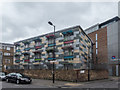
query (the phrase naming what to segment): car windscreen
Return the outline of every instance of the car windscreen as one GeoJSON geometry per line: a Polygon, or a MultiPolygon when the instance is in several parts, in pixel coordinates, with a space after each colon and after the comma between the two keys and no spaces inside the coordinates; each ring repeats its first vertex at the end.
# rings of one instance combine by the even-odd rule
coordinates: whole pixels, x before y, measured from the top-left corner
{"type": "Polygon", "coordinates": [[[5,76],[5,73],[0,73],[0,76],[5,76]]]}

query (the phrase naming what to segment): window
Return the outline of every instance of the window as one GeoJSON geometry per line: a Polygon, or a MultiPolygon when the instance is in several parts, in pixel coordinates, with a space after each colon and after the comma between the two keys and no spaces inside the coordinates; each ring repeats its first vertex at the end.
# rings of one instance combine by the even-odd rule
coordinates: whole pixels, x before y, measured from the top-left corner
{"type": "Polygon", "coordinates": [[[35,53],[35,59],[40,59],[41,58],[41,54],[39,53],[35,53]]]}
{"type": "Polygon", "coordinates": [[[29,59],[29,55],[25,55],[24,58],[25,60],[29,59]]]}
{"type": "Polygon", "coordinates": [[[48,58],[49,57],[53,58],[53,52],[49,52],[48,54],[48,58]]]}
{"type": "Polygon", "coordinates": [[[10,53],[4,53],[5,56],[10,56],[10,53]]]}
{"type": "Polygon", "coordinates": [[[20,56],[16,56],[16,58],[15,56],[16,60],[20,60],[20,56]]]}
{"type": "Polygon", "coordinates": [[[7,47],[7,50],[10,50],[10,47],[7,47]]]}
{"type": "Polygon", "coordinates": [[[71,35],[65,35],[64,37],[64,41],[68,41],[73,39],[72,38],[71,35]]]}
{"type": "Polygon", "coordinates": [[[20,50],[20,46],[16,46],[17,51],[19,48],[20,50]]]}
{"type": "Polygon", "coordinates": [[[2,49],[6,49],[6,47],[4,46],[2,46],[2,49]]]}
{"type": "Polygon", "coordinates": [[[29,46],[29,44],[27,44],[26,43],[25,48],[28,48],[29,46]]]}
{"type": "Polygon", "coordinates": [[[98,43],[96,41],[96,48],[98,48],[98,43]]]}
{"type": "Polygon", "coordinates": [[[53,44],[54,42],[54,38],[52,39],[48,39],[48,44],[53,44]]]}
{"type": "Polygon", "coordinates": [[[10,63],[10,59],[5,59],[5,63],[10,63]]]}
{"type": "Polygon", "coordinates": [[[67,56],[72,56],[73,54],[73,50],[71,50],[67,49],[69,50],[64,50],[64,55],[67,56]]]}
{"type": "Polygon", "coordinates": [[[96,56],[98,53],[98,49],[96,49],[96,56]]]}
{"type": "Polygon", "coordinates": [[[97,33],[96,35],[96,42],[97,40],[97,33]]]}
{"type": "Polygon", "coordinates": [[[35,43],[37,47],[38,46],[42,44],[40,43],[42,42],[38,41],[35,43]]]}

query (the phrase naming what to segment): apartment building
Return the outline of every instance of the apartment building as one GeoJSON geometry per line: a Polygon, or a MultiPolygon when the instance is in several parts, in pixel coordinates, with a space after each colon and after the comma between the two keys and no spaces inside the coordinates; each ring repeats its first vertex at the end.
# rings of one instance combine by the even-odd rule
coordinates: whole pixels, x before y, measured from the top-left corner
{"type": "Polygon", "coordinates": [[[47,69],[51,69],[52,67],[52,61],[55,61],[55,65],[56,69],[86,69],[88,66],[89,63],[90,67],[92,66],[92,45],[93,45],[92,41],[86,34],[80,26],[76,26],[68,28],[55,32],[55,36],[53,32],[51,33],[46,34],[23,40],[19,41],[14,43],[15,47],[14,54],[15,52],[14,65],[17,67],[15,68],[26,69],[43,69],[43,68],[47,69]],[[55,56],[54,57],[53,52],[55,52],[55,56]],[[54,43],[54,37],[55,39],[55,44],[54,43]],[[55,49],[54,50],[54,45],[55,47],[55,49]]]}
{"type": "Polygon", "coordinates": [[[4,71],[7,69],[10,69],[12,67],[13,63],[14,49],[14,48],[13,44],[4,43],[0,43],[0,69],[4,71]]]}
{"type": "Polygon", "coordinates": [[[120,18],[117,16],[104,22],[99,24],[99,23],[91,27],[86,29],[85,31],[88,35],[93,41],[96,44],[93,47],[93,57],[94,63],[95,63],[97,67],[105,69],[108,69],[109,73],[109,75],[114,75],[119,76],[120,74],[120,40],[119,42],[120,34],[120,18]]]}

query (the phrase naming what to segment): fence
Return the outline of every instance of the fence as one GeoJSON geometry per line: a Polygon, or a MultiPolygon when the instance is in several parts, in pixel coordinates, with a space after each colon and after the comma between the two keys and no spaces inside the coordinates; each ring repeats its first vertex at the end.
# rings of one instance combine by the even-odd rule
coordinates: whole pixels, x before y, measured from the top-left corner
{"type": "MultiPolygon", "coordinates": [[[[83,70],[85,71],[81,73],[81,70],[74,70],[70,69],[72,70],[55,70],[55,78],[56,80],[71,81],[75,82],[78,81],[76,82],[83,81],[88,81],[88,70],[83,70]]],[[[17,72],[22,73],[33,78],[40,79],[52,79],[52,70],[47,70],[49,69],[45,70],[46,69],[38,70],[31,70],[33,69],[29,70],[25,70],[21,69],[22,70],[18,69],[20,70],[14,69],[10,69],[12,70],[6,70],[7,73],[13,72],[17,72]]],[[[107,79],[108,77],[108,71],[106,70],[90,70],[89,73],[90,80],[107,79]]]]}

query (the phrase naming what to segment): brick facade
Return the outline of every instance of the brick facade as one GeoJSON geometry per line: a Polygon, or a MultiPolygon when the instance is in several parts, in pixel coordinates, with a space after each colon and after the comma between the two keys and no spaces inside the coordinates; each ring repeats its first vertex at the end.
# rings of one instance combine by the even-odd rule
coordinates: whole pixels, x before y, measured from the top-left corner
{"type": "Polygon", "coordinates": [[[93,47],[93,59],[95,64],[100,64],[107,65],[108,61],[108,57],[107,50],[108,52],[107,48],[108,50],[107,45],[107,27],[103,27],[105,28],[101,28],[93,32],[88,34],[88,36],[92,39],[95,44],[93,47]],[[96,33],[97,35],[97,42],[98,48],[97,46],[98,50],[98,55],[96,55],[96,33]]]}
{"type": "Polygon", "coordinates": [[[6,69],[10,69],[11,67],[12,65],[13,67],[13,60],[14,52],[14,48],[12,44],[8,44],[2,43],[2,46],[0,50],[2,52],[1,56],[2,54],[2,70],[5,71],[6,69]],[[6,49],[9,48],[8,50],[6,49]]]}

